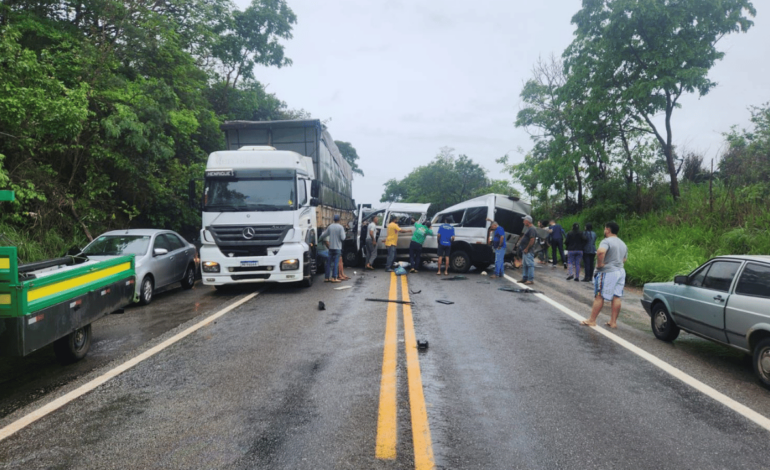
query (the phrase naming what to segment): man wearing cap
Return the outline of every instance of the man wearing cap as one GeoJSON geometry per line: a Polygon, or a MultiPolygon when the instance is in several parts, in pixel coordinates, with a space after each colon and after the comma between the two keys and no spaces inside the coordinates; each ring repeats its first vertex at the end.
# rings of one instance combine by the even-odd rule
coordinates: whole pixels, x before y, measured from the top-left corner
{"type": "Polygon", "coordinates": [[[534,258],[534,254],[532,248],[536,240],[537,232],[533,224],[533,220],[531,216],[528,215],[523,217],[524,227],[523,233],[518,245],[522,252],[522,283],[529,285],[533,284],[534,278],[534,267],[535,263],[534,258]]]}
{"type": "Polygon", "coordinates": [[[330,269],[326,271],[325,282],[339,283],[338,265],[341,255],[343,243],[345,239],[345,229],[339,224],[340,214],[333,214],[334,223],[328,226],[319,239],[329,238],[325,242],[329,249],[329,265],[330,269]]]}

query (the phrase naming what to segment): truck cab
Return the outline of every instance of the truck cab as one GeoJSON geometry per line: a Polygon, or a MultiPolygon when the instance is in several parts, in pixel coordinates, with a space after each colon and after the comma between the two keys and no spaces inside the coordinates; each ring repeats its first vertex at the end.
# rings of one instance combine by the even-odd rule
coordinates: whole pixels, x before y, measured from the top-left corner
{"type": "Polygon", "coordinates": [[[312,159],[291,151],[282,151],[269,146],[246,146],[236,150],[214,152],[209,156],[205,176],[202,210],[202,222],[200,255],[203,284],[218,287],[235,284],[274,282],[302,282],[309,287],[316,272],[315,255],[317,234],[316,199],[318,189],[312,159]]]}

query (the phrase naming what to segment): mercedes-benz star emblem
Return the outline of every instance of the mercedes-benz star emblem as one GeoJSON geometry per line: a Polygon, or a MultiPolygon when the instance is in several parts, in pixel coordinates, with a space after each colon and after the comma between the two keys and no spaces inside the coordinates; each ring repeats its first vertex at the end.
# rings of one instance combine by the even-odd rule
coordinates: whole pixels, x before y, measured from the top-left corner
{"type": "Polygon", "coordinates": [[[243,230],[242,234],[244,239],[251,240],[255,235],[255,231],[253,227],[247,227],[243,230]]]}

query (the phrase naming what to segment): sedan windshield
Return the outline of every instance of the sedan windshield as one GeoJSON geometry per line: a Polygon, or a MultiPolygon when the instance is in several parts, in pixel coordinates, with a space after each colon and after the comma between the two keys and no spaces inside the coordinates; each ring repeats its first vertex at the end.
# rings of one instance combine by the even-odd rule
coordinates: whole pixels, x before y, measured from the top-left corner
{"type": "Polygon", "coordinates": [[[113,256],[133,254],[136,255],[143,255],[146,253],[150,243],[150,236],[134,236],[125,235],[121,236],[102,236],[96,239],[84,249],[83,254],[93,256],[113,256]]]}
{"type": "Polygon", "coordinates": [[[205,211],[225,212],[230,211],[282,211],[293,210],[298,207],[296,196],[296,186],[294,178],[268,179],[251,178],[247,179],[217,179],[206,180],[205,197],[205,211]]]}

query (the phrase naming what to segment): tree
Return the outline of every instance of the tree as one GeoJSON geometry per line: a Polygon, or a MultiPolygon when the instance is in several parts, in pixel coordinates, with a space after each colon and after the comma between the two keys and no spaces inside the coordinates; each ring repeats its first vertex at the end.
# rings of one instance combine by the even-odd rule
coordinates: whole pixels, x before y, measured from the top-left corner
{"type": "Polygon", "coordinates": [[[363,172],[358,166],[357,159],[358,161],[359,157],[356,150],[351,143],[342,141],[334,141],[340,152],[345,159],[350,165],[353,172],[358,174],[364,176],[363,172]]]}
{"type": "Polygon", "coordinates": [[[491,181],[487,178],[485,169],[465,155],[455,156],[452,148],[444,147],[436,157],[429,164],[418,167],[401,180],[392,179],[386,182],[381,202],[396,202],[431,203],[430,213],[434,213],[473,197],[503,190],[508,195],[518,195],[514,188],[499,180],[491,181]]]}
{"type": "Polygon", "coordinates": [[[583,7],[571,20],[576,26],[575,38],[564,54],[568,73],[576,80],[587,99],[600,109],[610,109],[610,103],[621,103],[639,119],[648,125],[661,147],[666,159],[671,193],[676,200],[680,195],[674,154],[672,120],[673,110],[680,106],[679,100],[684,93],[697,93],[701,96],[705,95],[717,84],[708,78],[708,72],[725,54],[717,50],[716,45],[721,38],[732,32],[746,32],[753,24],[746,15],[755,16],[756,12],[750,0],[583,0],[583,7]],[[661,111],[664,116],[664,130],[659,129],[652,120],[661,111]]]}

